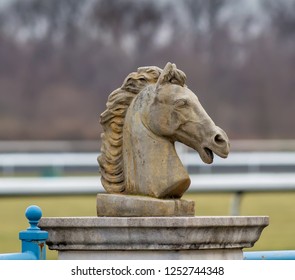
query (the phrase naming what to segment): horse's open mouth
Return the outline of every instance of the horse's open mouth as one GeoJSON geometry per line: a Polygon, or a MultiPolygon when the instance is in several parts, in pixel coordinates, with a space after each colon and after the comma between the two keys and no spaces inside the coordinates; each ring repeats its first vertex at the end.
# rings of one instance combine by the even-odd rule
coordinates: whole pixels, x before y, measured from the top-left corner
{"type": "Polygon", "coordinates": [[[212,163],[214,158],[214,155],[212,150],[207,147],[204,147],[203,150],[202,154],[201,152],[201,157],[204,162],[208,164],[212,163]]]}
{"type": "Polygon", "coordinates": [[[224,151],[221,151],[217,149],[211,150],[211,149],[207,147],[203,147],[199,152],[200,156],[204,163],[211,164],[213,161],[214,157],[214,153],[222,158],[226,158],[228,154],[228,150],[224,151]]]}

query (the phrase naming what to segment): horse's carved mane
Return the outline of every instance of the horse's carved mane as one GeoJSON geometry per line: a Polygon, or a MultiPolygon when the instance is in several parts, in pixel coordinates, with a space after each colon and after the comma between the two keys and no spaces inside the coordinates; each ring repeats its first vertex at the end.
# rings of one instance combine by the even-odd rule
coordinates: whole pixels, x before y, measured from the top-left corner
{"type": "Polygon", "coordinates": [[[107,109],[100,115],[100,120],[103,130],[101,137],[102,141],[101,146],[101,154],[98,158],[101,172],[101,180],[103,185],[107,192],[112,193],[119,193],[125,190],[123,158],[122,152],[123,142],[123,129],[125,116],[129,106],[136,95],[143,90],[146,86],[156,83],[162,71],[159,67],[151,66],[149,67],[141,67],[137,69],[137,72],[133,72],[128,75],[124,81],[121,87],[111,93],[106,104],[107,109]]]}

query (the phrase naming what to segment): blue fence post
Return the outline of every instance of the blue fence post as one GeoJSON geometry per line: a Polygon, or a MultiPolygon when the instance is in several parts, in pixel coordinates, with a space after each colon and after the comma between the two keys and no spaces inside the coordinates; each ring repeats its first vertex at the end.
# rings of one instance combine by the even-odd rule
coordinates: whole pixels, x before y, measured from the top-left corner
{"type": "Polygon", "coordinates": [[[42,230],[38,227],[38,223],[42,216],[41,208],[35,205],[31,205],[26,210],[25,215],[29,222],[30,226],[27,230],[19,232],[19,238],[22,242],[22,253],[33,253],[37,260],[46,260],[46,240],[48,237],[48,232],[42,230]]]}

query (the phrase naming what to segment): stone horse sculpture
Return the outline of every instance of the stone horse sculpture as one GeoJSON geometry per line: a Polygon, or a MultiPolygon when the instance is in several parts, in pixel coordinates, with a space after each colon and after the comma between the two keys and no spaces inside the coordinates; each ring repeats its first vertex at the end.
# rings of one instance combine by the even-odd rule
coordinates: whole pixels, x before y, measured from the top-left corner
{"type": "Polygon", "coordinates": [[[210,164],[213,160],[213,153],[225,159],[229,152],[229,141],[227,135],[221,128],[217,127],[201,105],[197,97],[186,85],[186,76],[181,70],[177,69],[175,64],[168,63],[163,70],[157,67],[140,67],[137,72],[129,74],[120,88],[110,94],[107,104],[107,109],[101,115],[101,123],[103,128],[101,154],[98,159],[101,170],[101,181],[106,191],[113,194],[140,195],[161,199],[180,198],[190,185],[190,179],[175,150],[174,142],[178,141],[196,150],[204,162],[210,164]]]}

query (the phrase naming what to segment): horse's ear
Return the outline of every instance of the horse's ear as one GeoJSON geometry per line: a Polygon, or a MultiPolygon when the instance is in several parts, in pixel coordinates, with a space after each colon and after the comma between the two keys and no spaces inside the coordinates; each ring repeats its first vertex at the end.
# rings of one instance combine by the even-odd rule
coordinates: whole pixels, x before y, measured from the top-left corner
{"type": "MultiPolygon", "coordinates": [[[[168,62],[164,68],[161,74],[158,79],[156,87],[157,88],[163,84],[167,83],[170,79],[172,75],[173,69],[173,64],[169,62],[168,62]]],[[[175,65],[174,63],[174,66],[176,69],[175,65]]]]}
{"type": "Polygon", "coordinates": [[[186,80],[186,76],[185,73],[180,70],[177,69],[176,65],[169,62],[168,62],[164,68],[157,82],[156,86],[157,90],[161,85],[168,83],[171,83],[181,85],[179,86],[184,86],[186,80]]]}

